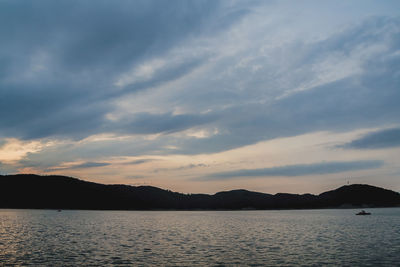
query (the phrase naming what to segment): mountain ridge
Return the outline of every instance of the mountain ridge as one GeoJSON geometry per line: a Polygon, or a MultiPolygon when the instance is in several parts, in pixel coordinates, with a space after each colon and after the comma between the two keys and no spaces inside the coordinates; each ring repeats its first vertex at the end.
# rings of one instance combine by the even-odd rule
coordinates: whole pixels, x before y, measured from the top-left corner
{"type": "Polygon", "coordinates": [[[119,184],[108,185],[86,181],[76,178],[57,175],[42,176],[30,174],[18,174],[14,175],[0,175],[0,208],[63,209],[125,210],[229,210],[252,209],[306,209],[329,208],[362,207],[393,207],[400,206],[400,193],[374,186],[362,184],[345,185],[336,189],[324,192],[318,195],[281,193],[273,194],[263,193],[240,189],[218,192],[212,195],[206,194],[185,194],[150,186],[134,186],[119,184]]]}

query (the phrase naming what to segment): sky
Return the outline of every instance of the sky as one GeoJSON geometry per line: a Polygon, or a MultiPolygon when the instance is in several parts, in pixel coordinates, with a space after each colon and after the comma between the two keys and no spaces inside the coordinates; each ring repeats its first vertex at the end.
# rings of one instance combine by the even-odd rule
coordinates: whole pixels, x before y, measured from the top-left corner
{"type": "Polygon", "coordinates": [[[185,193],[208,193],[241,188],[259,192],[320,193],[350,183],[364,183],[400,191],[400,1],[234,1],[199,0],[75,1],[36,1],[0,0],[0,174],[31,173],[46,175],[58,174],[106,184],[150,185],[185,193]]]}

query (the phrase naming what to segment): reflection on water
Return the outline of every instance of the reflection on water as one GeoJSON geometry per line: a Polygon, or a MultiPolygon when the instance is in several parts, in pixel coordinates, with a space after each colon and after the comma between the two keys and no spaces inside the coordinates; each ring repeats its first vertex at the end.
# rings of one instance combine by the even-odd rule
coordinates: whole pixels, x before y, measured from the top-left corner
{"type": "Polygon", "coordinates": [[[66,211],[59,212],[50,210],[0,210],[0,262],[6,265],[22,264],[55,266],[76,265],[169,265],[173,266],[232,265],[267,266],[276,265],[321,265],[374,266],[379,265],[394,266],[400,263],[400,207],[389,209],[370,209],[372,216],[355,216],[356,210],[313,210],[291,211],[66,211]]]}

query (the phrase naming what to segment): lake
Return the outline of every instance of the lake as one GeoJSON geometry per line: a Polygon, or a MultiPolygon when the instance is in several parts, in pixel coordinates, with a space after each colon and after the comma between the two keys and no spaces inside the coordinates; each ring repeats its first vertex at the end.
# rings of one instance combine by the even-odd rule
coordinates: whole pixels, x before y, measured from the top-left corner
{"type": "Polygon", "coordinates": [[[182,266],[308,266],[334,265],[349,266],[399,266],[400,260],[400,208],[387,208],[383,209],[367,209],[373,214],[369,216],[355,216],[359,210],[345,209],[265,211],[86,211],[64,210],[60,212],[53,210],[0,210],[0,265],[67,266],[85,265],[98,266],[144,266],[151,265],[182,266]]]}

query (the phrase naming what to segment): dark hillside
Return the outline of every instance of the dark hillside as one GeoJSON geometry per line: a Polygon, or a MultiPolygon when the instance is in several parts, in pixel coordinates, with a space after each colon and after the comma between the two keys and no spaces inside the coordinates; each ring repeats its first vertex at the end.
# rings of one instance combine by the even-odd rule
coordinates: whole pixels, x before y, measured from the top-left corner
{"type": "Polygon", "coordinates": [[[62,176],[42,176],[26,174],[28,175],[14,175],[0,176],[0,208],[62,209],[148,210],[153,209],[180,209],[184,210],[199,209],[298,209],[342,207],[346,205],[357,206],[382,207],[400,206],[400,193],[368,185],[353,185],[345,186],[318,195],[306,194],[301,195],[282,193],[274,195],[243,190],[236,190],[220,192],[213,195],[201,194],[183,194],[148,186],[108,185],[84,181],[74,178],[62,176]]]}
{"type": "Polygon", "coordinates": [[[356,184],[352,185],[343,186],[335,190],[325,192],[319,195],[319,200],[322,206],[327,207],[336,207],[344,205],[348,205],[359,206],[363,205],[374,206],[394,206],[399,204],[399,193],[389,190],[373,186],[362,184],[356,184]]]}

